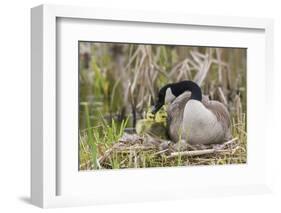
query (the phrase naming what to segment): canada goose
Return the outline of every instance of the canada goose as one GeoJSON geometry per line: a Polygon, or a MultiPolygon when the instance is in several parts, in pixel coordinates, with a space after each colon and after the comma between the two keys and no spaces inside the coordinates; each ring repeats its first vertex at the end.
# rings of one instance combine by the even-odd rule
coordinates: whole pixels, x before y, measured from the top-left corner
{"type": "Polygon", "coordinates": [[[210,101],[206,96],[202,96],[201,88],[193,81],[184,81],[172,84],[168,84],[161,88],[158,94],[158,99],[151,113],[156,113],[164,104],[168,104],[167,112],[168,116],[167,121],[168,135],[172,141],[177,142],[180,140],[184,140],[191,144],[208,144],[221,143],[231,138],[230,121],[229,113],[224,105],[217,101],[210,101]]]}

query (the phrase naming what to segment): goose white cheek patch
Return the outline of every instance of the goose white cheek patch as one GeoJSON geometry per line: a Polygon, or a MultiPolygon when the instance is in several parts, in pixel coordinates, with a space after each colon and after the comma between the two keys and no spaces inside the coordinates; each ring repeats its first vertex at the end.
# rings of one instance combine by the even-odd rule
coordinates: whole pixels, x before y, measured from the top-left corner
{"type": "Polygon", "coordinates": [[[165,104],[168,104],[172,102],[176,97],[177,96],[174,96],[170,88],[169,87],[166,91],[165,98],[165,104]]]}

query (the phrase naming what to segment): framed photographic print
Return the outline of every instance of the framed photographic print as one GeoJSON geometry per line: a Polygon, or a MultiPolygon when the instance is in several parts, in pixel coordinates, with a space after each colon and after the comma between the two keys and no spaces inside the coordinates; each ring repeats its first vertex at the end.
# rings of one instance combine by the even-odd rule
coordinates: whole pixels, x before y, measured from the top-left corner
{"type": "Polygon", "coordinates": [[[270,144],[274,137],[271,133],[274,129],[272,120],[274,96],[267,95],[272,90],[273,66],[272,60],[273,50],[272,32],[273,28],[272,20],[249,18],[205,16],[198,16],[183,14],[165,14],[140,11],[125,11],[90,8],[44,5],[32,9],[32,129],[31,196],[33,204],[44,207],[68,206],[123,202],[138,202],[146,200],[162,200],[213,195],[222,196],[270,192],[271,171],[270,166],[270,144]]]}

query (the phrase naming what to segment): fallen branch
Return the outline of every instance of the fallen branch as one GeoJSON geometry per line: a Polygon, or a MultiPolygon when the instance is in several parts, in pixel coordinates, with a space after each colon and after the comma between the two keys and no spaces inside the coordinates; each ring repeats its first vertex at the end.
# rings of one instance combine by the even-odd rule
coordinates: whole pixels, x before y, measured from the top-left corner
{"type": "Polygon", "coordinates": [[[223,150],[211,149],[207,149],[205,150],[199,150],[189,151],[179,152],[175,152],[171,153],[171,155],[167,157],[168,159],[171,158],[179,156],[198,156],[207,154],[211,154],[225,152],[229,152],[229,150],[223,150]]]}
{"type": "Polygon", "coordinates": [[[197,156],[209,154],[220,153],[226,152],[230,152],[232,150],[226,150],[222,148],[224,148],[228,145],[233,143],[235,141],[239,139],[237,138],[233,138],[233,139],[224,143],[220,149],[213,148],[211,149],[199,150],[187,151],[179,152],[175,152],[171,153],[167,158],[169,158],[167,159],[179,156],[197,156]]]}

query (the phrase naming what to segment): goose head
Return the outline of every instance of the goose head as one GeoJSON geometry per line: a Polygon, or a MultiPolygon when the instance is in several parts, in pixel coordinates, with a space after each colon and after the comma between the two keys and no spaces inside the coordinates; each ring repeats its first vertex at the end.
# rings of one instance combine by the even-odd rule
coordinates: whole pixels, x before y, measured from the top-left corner
{"type": "Polygon", "coordinates": [[[191,93],[191,99],[198,101],[202,101],[202,95],[201,88],[195,82],[191,81],[182,81],[176,83],[168,84],[164,86],[160,89],[158,94],[158,98],[155,104],[152,109],[152,113],[154,114],[159,111],[164,104],[169,104],[174,101],[177,97],[186,91],[190,91],[191,93]]]}

